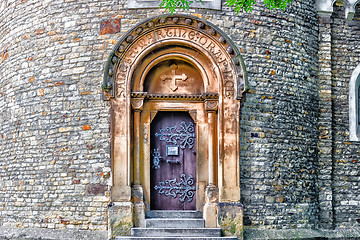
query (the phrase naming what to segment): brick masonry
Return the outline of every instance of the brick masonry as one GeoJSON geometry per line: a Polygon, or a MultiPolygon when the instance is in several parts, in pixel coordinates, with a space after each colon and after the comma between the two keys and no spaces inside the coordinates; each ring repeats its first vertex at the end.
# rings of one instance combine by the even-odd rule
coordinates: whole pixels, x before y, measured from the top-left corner
{"type": "Polygon", "coordinates": [[[359,3],[353,21],[345,21],[343,17],[345,13],[344,7],[335,5],[334,12],[332,19],[332,94],[333,106],[333,142],[332,140],[333,152],[333,196],[335,227],[358,227],[360,224],[360,190],[359,186],[360,166],[360,142],[349,142],[349,112],[348,101],[349,93],[348,93],[350,77],[355,68],[360,64],[360,7],[359,3]]]}
{"type": "MultiPolygon", "coordinates": [[[[122,35],[143,19],[161,14],[164,10],[152,9],[127,10],[126,1],[114,0],[109,1],[59,0],[49,1],[21,0],[4,0],[0,4],[0,126],[0,226],[5,227],[89,230],[107,231],[111,181],[110,136],[110,111],[108,102],[101,101],[101,87],[104,65],[110,52],[122,35]]],[[[237,15],[223,3],[223,11],[198,9],[188,12],[213,23],[221,28],[241,49],[249,76],[250,90],[243,101],[241,111],[241,196],[244,207],[244,226],[249,229],[272,229],[358,227],[360,221],[359,166],[360,156],[359,143],[349,143],[348,138],[348,84],[352,71],[360,62],[360,9],[352,21],[345,21],[343,7],[337,5],[330,24],[319,23],[314,0],[298,0],[284,11],[269,10],[259,6],[255,7],[252,13],[241,13],[237,15]],[[330,39],[322,39],[320,34],[329,34],[330,39]],[[327,58],[321,58],[323,49],[327,58]]]]}

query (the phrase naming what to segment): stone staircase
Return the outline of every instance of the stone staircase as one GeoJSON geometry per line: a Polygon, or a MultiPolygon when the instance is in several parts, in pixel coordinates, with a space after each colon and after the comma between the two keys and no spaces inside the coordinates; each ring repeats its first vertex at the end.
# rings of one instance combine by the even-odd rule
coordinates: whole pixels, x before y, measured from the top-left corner
{"type": "Polygon", "coordinates": [[[146,213],[146,228],[131,228],[131,236],[127,237],[116,237],[115,240],[139,240],[143,239],[154,240],[188,240],[192,239],[201,240],[237,240],[237,237],[221,237],[221,228],[205,228],[201,212],[193,211],[150,211],[146,213]]]}

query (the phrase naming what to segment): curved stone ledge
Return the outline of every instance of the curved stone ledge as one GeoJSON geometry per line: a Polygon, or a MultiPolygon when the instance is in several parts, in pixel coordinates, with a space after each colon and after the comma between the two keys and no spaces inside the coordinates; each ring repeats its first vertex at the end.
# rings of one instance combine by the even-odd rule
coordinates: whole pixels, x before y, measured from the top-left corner
{"type": "Polygon", "coordinates": [[[248,240],[267,239],[274,239],[272,240],[281,239],[339,239],[358,239],[360,236],[360,228],[353,228],[351,229],[345,228],[343,229],[329,230],[307,229],[286,229],[270,230],[266,230],[246,229],[244,232],[244,238],[248,240]]]}
{"type": "Polygon", "coordinates": [[[80,230],[73,230],[57,229],[35,228],[18,228],[0,227],[0,239],[13,240],[27,239],[28,240],[60,240],[58,239],[67,240],[103,240],[108,239],[108,235],[107,231],[102,231],[80,230]]]}

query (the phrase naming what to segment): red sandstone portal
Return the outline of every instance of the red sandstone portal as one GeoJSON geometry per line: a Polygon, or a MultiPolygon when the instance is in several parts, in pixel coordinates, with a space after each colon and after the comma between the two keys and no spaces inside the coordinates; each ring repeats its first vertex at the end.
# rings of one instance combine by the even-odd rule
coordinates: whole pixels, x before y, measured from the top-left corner
{"type": "Polygon", "coordinates": [[[239,167],[239,122],[240,100],[246,86],[246,76],[238,50],[218,28],[200,19],[190,16],[176,15],[178,16],[164,16],[148,20],[138,25],[121,39],[106,66],[104,86],[104,98],[111,100],[112,112],[113,177],[112,202],[134,203],[133,223],[138,226],[143,226],[144,210],[159,209],[195,209],[203,212],[207,227],[217,226],[216,209],[218,202],[240,202],[239,167]],[[182,141],[185,135],[176,140],[165,142],[171,136],[164,133],[173,131],[168,127],[175,127],[178,131],[181,126],[187,127],[193,125],[193,145],[182,148],[182,141]],[[173,180],[179,183],[183,181],[188,188],[188,194],[194,194],[189,202],[189,196],[185,195],[188,205],[181,201],[184,196],[170,191],[172,185],[164,180],[173,180]],[[156,139],[161,133],[162,128],[164,140],[156,139]],[[163,189],[162,197],[156,196],[163,189]],[[160,169],[165,169],[166,174],[162,173],[160,169]],[[169,206],[161,206],[164,202],[169,206]],[[170,164],[178,164],[177,167],[170,164]]]}

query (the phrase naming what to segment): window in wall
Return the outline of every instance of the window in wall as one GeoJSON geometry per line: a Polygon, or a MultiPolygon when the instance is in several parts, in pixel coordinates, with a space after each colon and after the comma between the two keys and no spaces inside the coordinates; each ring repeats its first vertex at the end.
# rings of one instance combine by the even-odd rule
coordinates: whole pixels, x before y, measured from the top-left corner
{"type": "MultiPolygon", "coordinates": [[[[358,106],[357,112],[358,110],[358,125],[360,125],[360,85],[357,92],[358,98],[358,105],[357,108],[358,106]]],[[[358,81],[359,83],[359,80],[358,81]]]]}
{"type": "Polygon", "coordinates": [[[349,125],[350,137],[350,141],[360,141],[360,65],[358,65],[354,71],[351,77],[349,87],[349,125]]]}

